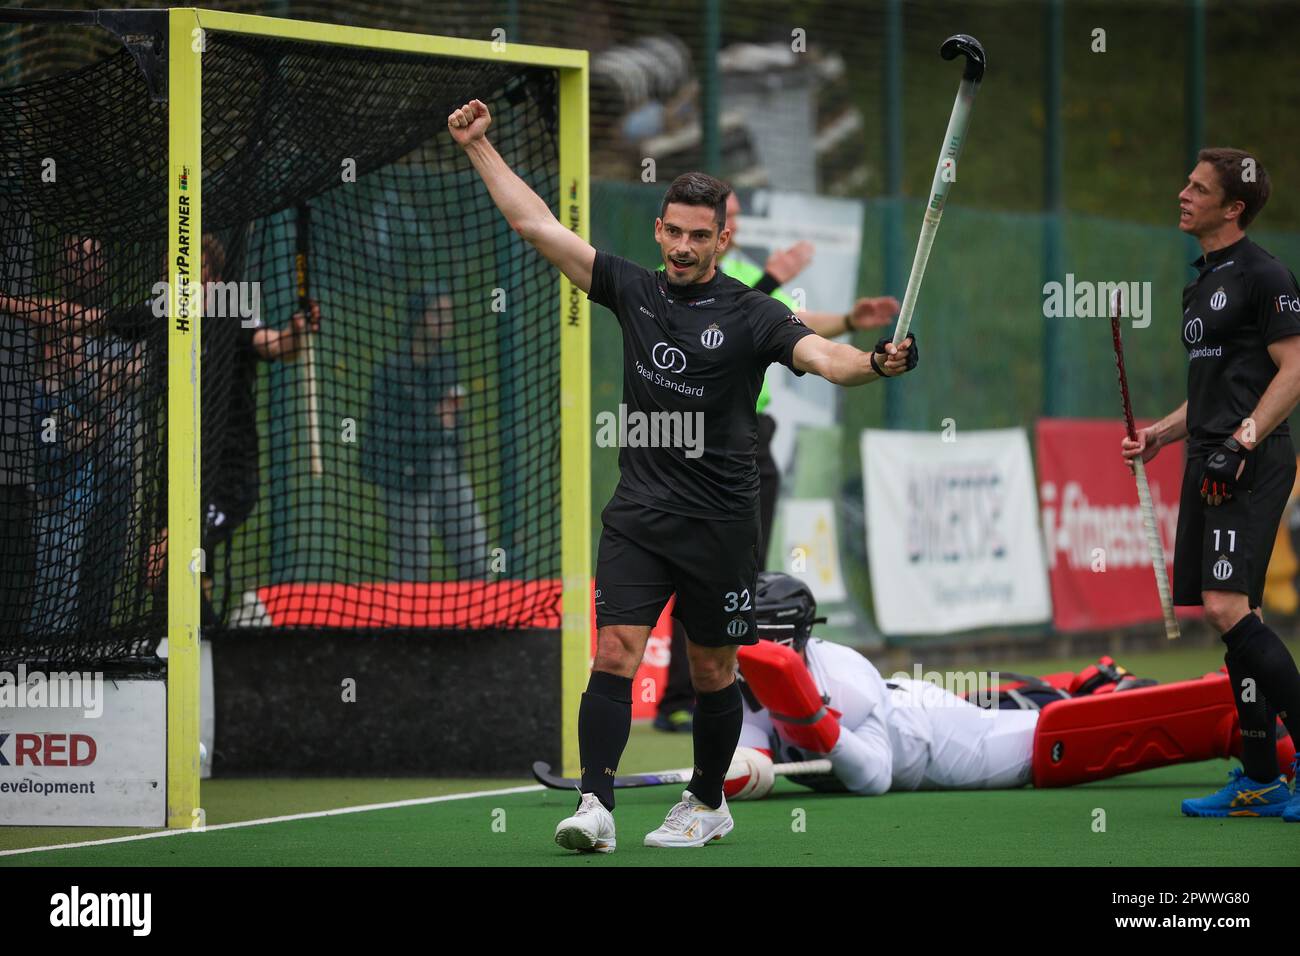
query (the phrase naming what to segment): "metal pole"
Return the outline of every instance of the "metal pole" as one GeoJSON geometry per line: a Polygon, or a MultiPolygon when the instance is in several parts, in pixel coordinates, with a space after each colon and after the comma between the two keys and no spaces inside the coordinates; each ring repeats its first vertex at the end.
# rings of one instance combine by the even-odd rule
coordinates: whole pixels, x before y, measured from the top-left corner
{"type": "MultiPolygon", "coordinates": [[[[1188,0],[1187,7],[1188,16],[1187,45],[1185,56],[1185,171],[1189,173],[1195,165],[1197,153],[1205,145],[1206,27],[1206,11],[1205,0],[1188,0]]],[[[1184,234],[1187,261],[1200,257],[1201,251],[1195,238],[1184,234]]]]}
{"type": "MultiPolygon", "coordinates": [[[[906,277],[902,231],[903,117],[903,90],[902,71],[903,49],[903,19],[902,0],[887,0],[884,13],[884,41],[882,55],[882,130],[885,192],[883,206],[882,237],[884,291],[901,298],[906,277]]],[[[887,428],[900,428],[904,426],[903,394],[896,382],[885,384],[885,423],[887,428]]]]}
{"type": "MultiPolygon", "coordinates": [[[[1063,143],[1062,98],[1064,48],[1063,0],[1044,0],[1044,86],[1043,101],[1045,120],[1043,144],[1044,189],[1043,198],[1043,282],[1062,281],[1063,213],[1063,143]]],[[[1065,393],[1067,366],[1060,360],[1061,338],[1058,320],[1044,316],[1042,407],[1044,416],[1060,415],[1066,412],[1065,393]]]]}
{"type": "Polygon", "coordinates": [[[702,138],[704,169],[711,174],[721,176],[720,110],[720,80],[718,66],[721,29],[722,0],[706,0],[705,23],[702,104],[702,138]]]}

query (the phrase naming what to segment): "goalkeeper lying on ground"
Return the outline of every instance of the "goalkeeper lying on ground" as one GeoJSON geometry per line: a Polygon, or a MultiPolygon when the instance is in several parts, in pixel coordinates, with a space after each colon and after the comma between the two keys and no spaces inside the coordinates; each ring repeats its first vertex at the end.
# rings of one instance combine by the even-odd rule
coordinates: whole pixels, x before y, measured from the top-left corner
{"type": "MultiPolygon", "coordinates": [[[[886,680],[866,658],[850,648],[810,638],[817,606],[804,582],[783,573],[760,573],[754,607],[761,644],[740,649],[740,667],[746,706],[740,744],[764,755],[748,754],[757,774],[727,780],[727,796],[754,799],[771,790],[770,761],[791,762],[829,757],[833,774],[791,778],[812,788],[875,795],[891,790],[1016,788],[1032,781],[1041,787],[1081,782],[1166,764],[1228,756],[1241,746],[1225,675],[1163,685],[1136,679],[1107,658],[1078,675],[1062,674],[1043,679],[1015,676],[979,706],[929,682],[896,677],[886,680]]],[[[1291,740],[1279,739],[1279,757],[1290,763],[1291,740]]]]}

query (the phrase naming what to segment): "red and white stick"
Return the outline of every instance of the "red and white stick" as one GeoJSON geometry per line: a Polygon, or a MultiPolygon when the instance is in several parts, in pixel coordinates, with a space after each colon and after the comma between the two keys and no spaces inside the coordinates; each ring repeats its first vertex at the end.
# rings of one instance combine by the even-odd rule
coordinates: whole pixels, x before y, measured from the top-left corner
{"type": "MultiPolygon", "coordinates": [[[[1171,640],[1179,638],[1179,626],[1174,610],[1164,550],[1141,455],[1132,459],[1138,490],[1140,508],[1163,614],[1167,638],[1171,640]]],[[[1121,296],[1117,290],[1112,305],[1111,327],[1119,382],[1128,437],[1136,441],[1136,432],[1127,381],[1120,330],[1121,296]]]]}

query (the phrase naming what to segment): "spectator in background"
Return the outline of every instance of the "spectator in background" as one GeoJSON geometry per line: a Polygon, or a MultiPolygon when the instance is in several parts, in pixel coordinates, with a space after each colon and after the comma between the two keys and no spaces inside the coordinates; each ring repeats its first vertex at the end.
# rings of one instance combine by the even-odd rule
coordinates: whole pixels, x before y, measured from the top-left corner
{"type": "MultiPolygon", "coordinates": [[[[98,240],[75,236],[66,243],[69,294],[65,299],[0,297],[0,313],[14,311],[30,329],[61,338],[60,347],[76,355],[76,365],[89,380],[86,402],[93,409],[87,440],[97,441],[89,484],[98,499],[81,567],[83,576],[92,571],[102,583],[91,600],[81,601],[81,626],[91,628],[108,626],[115,588],[104,568],[119,567],[128,536],[121,519],[132,508],[133,446],[142,423],[134,392],[146,378],[164,374],[164,357],[149,347],[149,333],[163,323],[158,300],[144,299],[126,305],[106,301],[103,250],[98,240]]],[[[284,329],[265,328],[257,317],[210,315],[202,338],[205,406],[219,406],[224,418],[219,427],[205,429],[203,443],[205,506],[202,547],[209,554],[229,538],[255,507],[258,495],[259,438],[256,425],[255,370],[259,361],[293,361],[320,325],[320,307],[313,301],[310,314],[295,313],[284,329]],[[221,402],[210,401],[209,388],[222,387],[221,402]]],[[[202,236],[202,284],[205,291],[225,277],[226,251],[215,235],[202,236]]],[[[161,586],[168,532],[157,520],[147,527],[162,529],[150,545],[144,575],[149,587],[161,586]]],[[[166,498],[142,505],[158,508],[165,521],[166,498]]],[[[211,576],[204,576],[204,598],[211,599],[211,576]]],[[[204,603],[204,623],[214,622],[212,608],[204,603]]],[[[170,282],[170,264],[164,260],[164,278],[170,282]]]]}
{"type": "Polygon", "coordinates": [[[38,634],[74,631],[82,582],[81,562],[93,498],[92,488],[94,429],[85,412],[93,398],[86,394],[82,355],[47,333],[40,335],[42,356],[35,400],[35,485],[36,571],[32,597],[30,632],[38,634]]]}
{"type": "MultiPolygon", "coordinates": [[[[5,364],[16,386],[21,378],[32,404],[24,422],[30,430],[26,443],[31,451],[27,482],[35,493],[32,513],[34,540],[32,547],[33,579],[30,590],[30,613],[24,622],[32,633],[69,632],[79,627],[78,602],[84,590],[83,555],[96,493],[94,475],[105,464],[97,459],[96,442],[99,432],[93,415],[98,400],[88,352],[95,352],[72,317],[87,309],[104,280],[104,251],[100,239],[70,235],[59,250],[58,275],[62,300],[4,298],[0,309],[22,319],[31,348],[25,355],[13,354],[5,364]]],[[[100,579],[111,581],[115,562],[120,566],[120,555],[104,555],[94,565],[100,579]]],[[[5,541],[6,561],[11,554],[12,541],[5,541]]],[[[6,594],[5,603],[17,603],[6,594]]]]}
{"type": "Polygon", "coordinates": [[[485,577],[488,559],[485,526],[475,500],[473,487],[462,468],[458,418],[465,392],[460,382],[455,352],[448,346],[453,324],[452,299],[445,289],[437,287],[412,294],[409,300],[409,336],[405,345],[376,366],[372,388],[369,433],[363,437],[363,466],[365,477],[381,487],[389,526],[390,580],[428,582],[432,573],[431,540],[435,533],[440,537],[448,564],[459,581],[485,577]]]}
{"type": "Polygon", "coordinates": [[[36,391],[32,364],[38,360],[38,345],[32,331],[22,320],[19,303],[0,293],[0,640],[17,638],[27,627],[36,566],[36,551],[34,522],[35,494],[32,486],[34,445],[37,436],[36,391]]]}

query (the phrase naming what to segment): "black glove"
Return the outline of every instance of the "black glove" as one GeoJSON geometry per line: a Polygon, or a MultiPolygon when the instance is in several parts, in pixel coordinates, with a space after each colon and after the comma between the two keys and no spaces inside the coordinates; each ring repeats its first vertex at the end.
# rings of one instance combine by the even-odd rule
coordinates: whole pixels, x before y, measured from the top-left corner
{"type": "MultiPolygon", "coordinates": [[[[892,341],[892,336],[886,336],[879,340],[871,354],[870,361],[873,370],[882,377],[898,377],[887,375],[883,372],[882,365],[877,363],[876,354],[887,355],[885,346],[892,341]]],[[[911,340],[908,346],[908,359],[904,372],[909,372],[917,366],[919,359],[919,350],[913,333],[909,333],[904,340],[904,344],[911,340]]]]}
{"type": "Polygon", "coordinates": [[[1216,498],[1226,500],[1231,498],[1239,471],[1246,458],[1247,452],[1235,439],[1228,437],[1220,448],[1214,451],[1207,457],[1203,472],[1200,493],[1203,499],[1211,505],[1219,503],[1216,498]]]}

